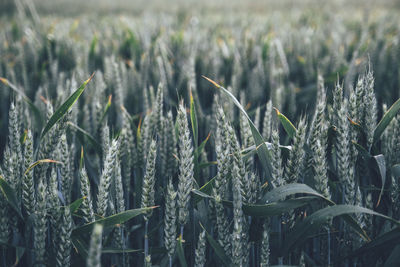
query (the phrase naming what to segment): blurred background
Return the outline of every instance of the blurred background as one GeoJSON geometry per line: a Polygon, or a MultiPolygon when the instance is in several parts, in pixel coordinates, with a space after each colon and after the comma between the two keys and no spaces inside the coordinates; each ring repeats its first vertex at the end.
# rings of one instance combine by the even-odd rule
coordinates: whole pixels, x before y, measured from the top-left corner
{"type": "MultiPolygon", "coordinates": [[[[310,9],[320,9],[328,6],[332,12],[350,12],[356,9],[368,8],[375,11],[390,10],[394,8],[398,9],[400,6],[400,0],[382,0],[376,1],[366,0],[333,0],[329,1],[311,0],[304,0],[300,1],[292,0],[282,0],[278,1],[272,0],[250,0],[246,1],[240,0],[205,0],[201,1],[193,0],[176,0],[172,1],[156,0],[147,1],[145,0],[88,0],[84,1],[74,0],[32,0],[37,9],[40,14],[47,15],[77,16],[83,14],[106,14],[115,13],[136,15],[147,11],[162,12],[168,12],[166,13],[181,11],[216,13],[224,14],[229,16],[231,11],[240,12],[251,12],[252,15],[268,12],[285,11],[298,11],[305,8],[310,9]]],[[[0,0],[0,13],[8,15],[12,14],[15,10],[14,0],[0,0]]]]}
{"type": "MultiPolygon", "coordinates": [[[[173,107],[178,102],[177,93],[188,99],[188,83],[191,78],[190,70],[193,66],[201,104],[205,113],[211,113],[214,90],[202,79],[201,75],[212,77],[225,86],[231,86],[239,98],[240,92],[246,92],[246,102],[253,113],[270,99],[287,115],[296,121],[301,114],[313,110],[317,87],[317,75],[324,76],[329,102],[332,98],[331,91],[337,81],[343,82],[347,89],[353,86],[359,74],[365,72],[370,62],[374,70],[375,86],[379,106],[392,104],[399,96],[400,78],[400,0],[382,0],[378,1],[344,0],[331,1],[309,0],[298,1],[290,0],[253,0],[249,1],[233,0],[228,1],[206,0],[202,1],[186,0],[167,1],[159,0],[0,0],[0,55],[0,74],[20,85],[24,84],[27,95],[33,99],[37,96],[38,89],[46,83],[46,77],[56,77],[49,66],[53,65],[67,77],[75,76],[82,81],[91,71],[113,72],[108,63],[117,64],[132,77],[126,79],[126,97],[128,103],[139,103],[127,106],[130,114],[137,114],[143,111],[142,103],[135,96],[137,88],[156,87],[162,76],[159,69],[158,58],[165,60],[168,68],[168,104],[173,107]]],[[[8,109],[8,91],[4,90],[4,98],[0,100],[0,130],[6,130],[6,116],[8,109]]],[[[54,97],[58,94],[50,87],[48,95],[54,97]]],[[[4,146],[5,138],[0,141],[0,149],[4,146]]],[[[109,82],[115,77],[109,75],[109,82]]]]}

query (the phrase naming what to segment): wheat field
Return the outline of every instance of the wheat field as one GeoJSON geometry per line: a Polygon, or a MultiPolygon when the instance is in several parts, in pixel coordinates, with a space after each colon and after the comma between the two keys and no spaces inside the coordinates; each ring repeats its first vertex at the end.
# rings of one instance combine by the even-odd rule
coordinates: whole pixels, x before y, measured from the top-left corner
{"type": "Polygon", "coordinates": [[[8,0],[0,4],[0,168],[0,267],[17,266],[168,266],[346,266],[400,266],[400,23],[398,1],[305,1],[204,1],[149,2],[141,1],[58,1],[8,0]]]}

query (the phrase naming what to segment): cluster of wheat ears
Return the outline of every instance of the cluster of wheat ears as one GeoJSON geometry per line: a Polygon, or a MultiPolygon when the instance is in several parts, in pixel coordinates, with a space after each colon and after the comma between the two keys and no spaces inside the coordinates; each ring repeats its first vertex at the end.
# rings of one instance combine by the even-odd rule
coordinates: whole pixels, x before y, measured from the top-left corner
{"type": "Polygon", "coordinates": [[[246,24],[242,18],[232,18],[229,22],[204,14],[196,18],[142,16],[139,20],[125,17],[96,20],[85,18],[79,20],[40,18],[29,1],[17,1],[17,14],[12,21],[0,20],[0,138],[1,162],[0,177],[0,266],[240,266],[396,266],[400,259],[400,107],[399,95],[400,65],[400,28],[395,17],[379,17],[367,22],[349,18],[340,20],[328,13],[314,17],[302,12],[286,21],[284,17],[255,18],[256,24],[246,24]],[[320,24],[327,19],[333,27],[320,24]]]}

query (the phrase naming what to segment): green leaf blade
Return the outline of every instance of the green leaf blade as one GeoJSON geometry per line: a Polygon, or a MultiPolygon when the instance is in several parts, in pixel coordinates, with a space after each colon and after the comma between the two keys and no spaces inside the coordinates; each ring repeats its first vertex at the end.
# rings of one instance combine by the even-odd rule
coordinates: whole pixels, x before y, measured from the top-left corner
{"type": "Polygon", "coordinates": [[[14,189],[9,185],[8,184],[4,178],[0,176],[0,191],[3,195],[3,196],[7,201],[10,205],[16,212],[19,216],[21,218],[23,218],[20,208],[19,209],[17,198],[14,189]]]}
{"type": "Polygon", "coordinates": [[[116,226],[117,225],[124,223],[129,220],[139,215],[143,214],[147,211],[156,207],[147,207],[149,208],[134,209],[128,210],[108,217],[101,219],[95,221],[84,225],[77,228],[73,230],[72,234],[75,235],[79,235],[92,231],[92,230],[96,224],[102,224],[104,228],[104,229],[116,226]]]}
{"type": "Polygon", "coordinates": [[[399,225],[399,222],[389,217],[369,209],[357,206],[347,205],[334,205],[319,210],[307,217],[301,222],[295,225],[288,234],[288,238],[281,248],[282,256],[288,254],[293,248],[302,244],[306,241],[308,237],[315,233],[325,224],[335,217],[347,215],[357,213],[362,213],[379,216],[383,218],[391,221],[399,225]]]}
{"type": "Polygon", "coordinates": [[[205,229],[206,236],[209,243],[214,250],[216,254],[219,258],[224,264],[224,266],[231,266],[231,262],[230,258],[226,255],[224,250],[220,245],[208,232],[204,227],[204,226],[200,224],[201,227],[204,231],[205,229]]]}
{"type": "Polygon", "coordinates": [[[177,252],[179,261],[181,265],[181,267],[186,267],[188,266],[185,258],[183,246],[183,241],[181,236],[179,236],[177,244],[177,252]]]}
{"type": "Polygon", "coordinates": [[[12,89],[15,92],[19,94],[22,98],[29,106],[33,112],[35,116],[37,122],[37,126],[38,126],[40,130],[43,124],[43,118],[42,114],[37,106],[30,100],[26,94],[15,85],[8,81],[7,79],[0,77],[0,81],[5,85],[12,89]]]}
{"type": "Polygon", "coordinates": [[[260,149],[257,149],[257,154],[260,160],[262,166],[265,170],[267,175],[266,174],[266,179],[269,187],[274,188],[271,180],[272,174],[271,160],[271,156],[266,145],[264,140],[262,136],[252,121],[243,107],[233,94],[229,91],[212,80],[204,76],[201,76],[205,79],[211,83],[217,88],[222,90],[226,95],[230,97],[233,102],[245,116],[249,123],[251,129],[252,135],[256,145],[260,149]]]}
{"type": "Polygon", "coordinates": [[[284,128],[286,132],[290,137],[291,138],[293,138],[297,130],[291,121],[276,108],[274,108],[278,117],[279,120],[284,128]]]}
{"type": "Polygon", "coordinates": [[[382,118],[374,130],[373,143],[376,143],[380,138],[383,133],[391,121],[396,115],[400,109],[400,99],[398,99],[389,109],[383,116],[382,118]]]}
{"type": "Polygon", "coordinates": [[[84,90],[87,84],[90,82],[94,75],[94,72],[71,96],[58,108],[50,118],[42,132],[41,137],[42,138],[46,135],[51,128],[61,119],[78,99],[80,97],[84,90]]]}

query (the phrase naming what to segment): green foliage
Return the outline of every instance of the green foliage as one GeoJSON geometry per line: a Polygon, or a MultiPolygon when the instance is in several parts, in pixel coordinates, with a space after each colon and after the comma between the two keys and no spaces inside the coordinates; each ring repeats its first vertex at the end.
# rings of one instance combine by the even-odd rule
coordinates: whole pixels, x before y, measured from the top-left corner
{"type": "Polygon", "coordinates": [[[302,8],[283,17],[278,11],[273,17],[251,13],[251,24],[243,10],[232,8],[232,16],[215,12],[186,12],[184,6],[176,18],[170,14],[159,16],[152,14],[106,18],[90,16],[73,20],[38,15],[31,0],[17,0],[17,13],[9,21],[0,18],[0,104],[0,266],[241,266],[389,266],[398,264],[400,230],[400,119],[399,110],[400,30],[398,17],[386,10],[372,10],[370,20],[360,20],[357,14],[339,16],[338,10],[324,9],[320,15],[302,8]]]}

